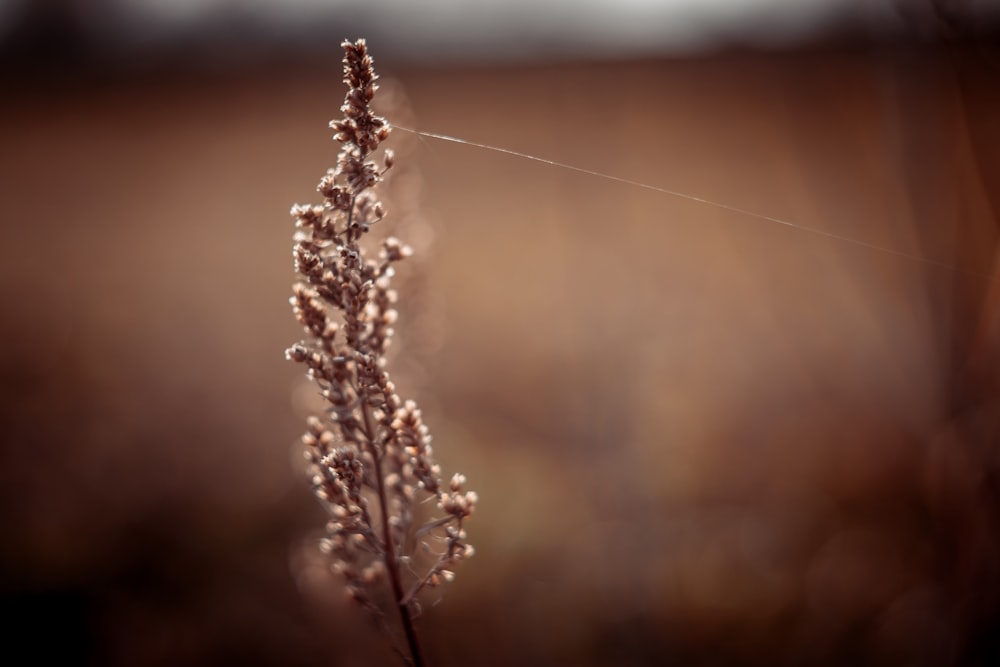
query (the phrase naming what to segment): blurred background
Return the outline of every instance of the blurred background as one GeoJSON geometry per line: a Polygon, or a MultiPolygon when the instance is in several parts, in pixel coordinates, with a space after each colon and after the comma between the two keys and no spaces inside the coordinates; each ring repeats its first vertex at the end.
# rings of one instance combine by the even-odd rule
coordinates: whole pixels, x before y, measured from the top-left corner
{"type": "Polygon", "coordinates": [[[463,471],[482,500],[468,531],[477,551],[442,597],[427,599],[419,630],[433,665],[1000,665],[1000,529],[997,240],[1000,197],[1000,59],[997,3],[954,0],[589,0],[581,2],[341,0],[0,0],[0,300],[0,526],[0,570],[9,664],[154,665],[393,665],[396,658],[326,570],[314,547],[324,517],[308,491],[295,450],[309,388],[282,351],[302,335],[290,312],[292,204],[317,201],[316,182],[338,153],[327,126],[342,101],[340,41],[365,35],[383,79],[382,110],[398,125],[462,137],[701,197],[859,242],[850,243],[708,205],[499,153],[394,132],[399,164],[386,191],[398,234],[419,249],[404,276],[395,377],[423,407],[445,472],[463,471]]]}

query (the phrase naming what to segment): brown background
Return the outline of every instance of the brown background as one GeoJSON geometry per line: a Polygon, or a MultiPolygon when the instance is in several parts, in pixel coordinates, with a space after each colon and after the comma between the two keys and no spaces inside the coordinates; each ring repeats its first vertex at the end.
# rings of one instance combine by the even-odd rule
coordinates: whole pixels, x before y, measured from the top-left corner
{"type": "MultiPolygon", "coordinates": [[[[969,45],[849,45],[770,54],[730,52],[700,59],[485,67],[419,66],[380,61],[393,120],[675,190],[958,268],[962,273],[699,203],[502,154],[395,133],[400,158],[392,210],[421,252],[404,278],[397,366],[404,390],[422,402],[445,471],[462,470],[482,499],[469,534],[478,551],[440,601],[429,599],[418,625],[433,664],[987,665],[998,659],[997,396],[996,196],[1000,189],[1000,102],[996,53],[969,45]]],[[[337,153],[325,125],[341,103],[338,55],[320,60],[207,71],[189,66],[131,75],[52,69],[7,76],[0,118],[2,373],[0,476],[0,560],[11,638],[35,657],[97,665],[392,665],[394,657],[327,576],[310,545],[323,520],[294,461],[305,389],[282,350],[301,335],[289,312],[291,203],[316,200],[315,183],[337,153]]]]}

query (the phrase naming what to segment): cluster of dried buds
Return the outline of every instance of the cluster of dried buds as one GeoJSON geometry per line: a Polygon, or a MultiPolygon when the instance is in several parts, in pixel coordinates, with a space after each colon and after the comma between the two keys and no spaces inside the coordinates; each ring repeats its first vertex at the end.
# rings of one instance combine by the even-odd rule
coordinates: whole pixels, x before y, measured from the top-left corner
{"type": "Polygon", "coordinates": [[[397,293],[391,286],[395,264],[412,254],[411,249],[392,236],[383,240],[376,254],[367,252],[362,240],[386,212],[373,190],[393,164],[392,152],[379,149],[391,127],[370,109],[377,81],[365,41],[345,42],[344,79],[349,88],[343,107],[344,118],[330,122],[341,148],[336,165],[319,182],[323,204],[292,207],[297,226],[293,258],[300,281],[294,285],[291,304],[308,337],[287,350],[287,358],[305,365],[309,376],[317,384],[326,407],[322,416],[310,417],[303,441],[311,469],[313,489],[330,515],[321,547],[345,580],[350,597],[374,612],[381,613],[380,599],[390,591],[408,634],[417,596],[422,590],[452,580],[455,564],[473,555],[463,525],[476,506],[477,494],[465,490],[465,477],[456,473],[446,485],[433,458],[430,435],[414,402],[401,400],[386,368],[386,352],[392,339],[397,293]],[[425,498],[437,499],[438,517],[427,516],[425,498]],[[372,157],[381,151],[380,165],[372,157]]]}

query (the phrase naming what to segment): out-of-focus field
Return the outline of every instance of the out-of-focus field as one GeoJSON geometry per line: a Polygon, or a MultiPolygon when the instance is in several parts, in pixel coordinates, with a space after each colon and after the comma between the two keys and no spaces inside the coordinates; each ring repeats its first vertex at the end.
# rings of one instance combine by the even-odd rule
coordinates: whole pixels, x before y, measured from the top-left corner
{"type": "MultiPolygon", "coordinates": [[[[389,94],[405,88],[409,105],[385,109],[398,124],[459,136],[700,197],[897,252],[891,254],[701,203],[524,159],[397,132],[398,177],[392,212],[418,211],[412,228],[419,254],[401,288],[399,383],[422,402],[443,468],[465,472],[482,501],[468,532],[478,551],[440,601],[428,600],[419,627],[433,665],[987,665],[998,659],[1000,553],[998,529],[997,283],[992,283],[1000,170],[1000,108],[995,69],[976,53],[842,51],[723,56],[702,60],[485,69],[420,69],[379,61],[389,94]],[[908,259],[904,253],[963,269],[975,276],[908,259]]],[[[118,79],[84,75],[7,83],[0,112],[1,294],[0,506],[2,582],[16,643],[78,665],[371,665],[395,660],[309,549],[323,519],[298,468],[293,445],[302,428],[300,372],[281,353],[301,335],[290,314],[292,203],[316,200],[315,184],[337,154],[326,127],[343,97],[336,53],[325,64],[118,79]]]]}

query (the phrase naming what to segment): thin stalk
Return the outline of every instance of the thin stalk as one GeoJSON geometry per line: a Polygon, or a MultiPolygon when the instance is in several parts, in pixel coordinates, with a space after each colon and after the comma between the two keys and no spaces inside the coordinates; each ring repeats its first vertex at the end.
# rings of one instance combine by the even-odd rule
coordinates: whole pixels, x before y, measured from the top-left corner
{"type": "Polygon", "coordinates": [[[374,460],[378,499],[381,510],[385,560],[395,600],[399,613],[414,667],[423,667],[424,663],[409,604],[405,599],[396,552],[389,520],[389,510],[381,467],[381,459],[374,443],[374,431],[372,427],[368,406],[364,405],[362,410],[369,452],[374,460]]]}

